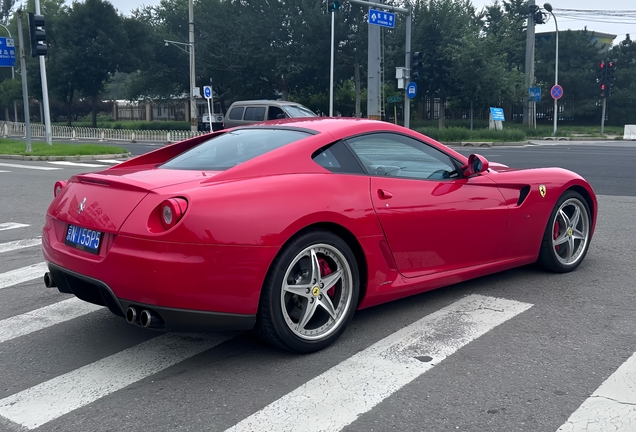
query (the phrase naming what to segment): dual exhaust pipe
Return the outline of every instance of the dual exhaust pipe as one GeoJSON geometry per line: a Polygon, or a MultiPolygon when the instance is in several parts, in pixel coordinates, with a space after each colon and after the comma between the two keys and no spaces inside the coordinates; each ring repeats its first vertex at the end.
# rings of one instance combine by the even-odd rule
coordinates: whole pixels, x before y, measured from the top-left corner
{"type": "Polygon", "coordinates": [[[163,322],[159,315],[153,311],[146,309],[139,311],[138,307],[130,306],[126,312],[126,319],[129,324],[134,324],[139,325],[145,328],[159,328],[163,327],[163,322]]]}

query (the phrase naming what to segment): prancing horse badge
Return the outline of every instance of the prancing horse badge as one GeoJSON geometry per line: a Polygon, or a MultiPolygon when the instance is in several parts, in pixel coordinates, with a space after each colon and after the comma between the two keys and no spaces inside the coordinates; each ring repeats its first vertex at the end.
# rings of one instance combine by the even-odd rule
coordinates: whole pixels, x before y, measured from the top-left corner
{"type": "Polygon", "coordinates": [[[541,184],[538,188],[540,193],[542,197],[545,197],[546,193],[546,189],[545,185],[541,184]]]}

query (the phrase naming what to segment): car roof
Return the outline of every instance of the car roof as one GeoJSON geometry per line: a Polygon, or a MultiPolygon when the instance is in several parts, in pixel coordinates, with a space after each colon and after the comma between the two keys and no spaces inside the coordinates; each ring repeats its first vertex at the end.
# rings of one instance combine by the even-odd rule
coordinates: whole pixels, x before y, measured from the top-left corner
{"type": "Polygon", "coordinates": [[[242,105],[273,105],[271,104],[278,105],[303,105],[299,103],[291,101],[271,100],[248,100],[246,101],[235,101],[231,106],[242,105]]]}
{"type": "Polygon", "coordinates": [[[375,128],[387,130],[405,130],[401,126],[397,126],[391,123],[377,120],[371,120],[363,118],[341,117],[300,117],[296,118],[290,118],[266,121],[248,125],[240,126],[240,128],[249,127],[261,127],[284,126],[312,130],[320,133],[327,132],[339,135],[339,132],[345,131],[350,132],[352,127],[355,128],[359,127],[360,129],[375,128]]]}

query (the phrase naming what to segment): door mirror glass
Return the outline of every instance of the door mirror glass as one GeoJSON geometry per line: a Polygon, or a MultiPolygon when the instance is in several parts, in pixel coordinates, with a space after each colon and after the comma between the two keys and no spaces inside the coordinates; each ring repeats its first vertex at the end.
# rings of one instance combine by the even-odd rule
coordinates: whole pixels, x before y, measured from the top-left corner
{"type": "Polygon", "coordinates": [[[462,169],[465,175],[469,177],[470,176],[477,175],[482,173],[488,171],[489,167],[489,163],[487,159],[480,155],[475,154],[471,154],[468,159],[468,163],[462,169]]]}

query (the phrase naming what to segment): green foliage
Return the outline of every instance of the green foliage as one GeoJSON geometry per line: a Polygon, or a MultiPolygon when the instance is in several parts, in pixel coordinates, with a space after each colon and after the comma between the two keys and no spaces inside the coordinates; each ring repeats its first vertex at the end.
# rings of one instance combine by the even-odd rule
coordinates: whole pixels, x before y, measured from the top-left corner
{"type": "MultiPolygon", "coordinates": [[[[112,129],[148,130],[165,130],[169,131],[180,130],[190,130],[190,126],[189,122],[179,121],[152,121],[148,122],[144,121],[116,121],[111,117],[106,117],[99,121],[98,119],[97,128],[112,129]]],[[[73,127],[92,127],[92,119],[85,118],[73,123],[73,127]]]]}
{"type": "Polygon", "coordinates": [[[0,105],[3,107],[8,107],[13,105],[13,101],[17,100],[21,100],[22,96],[22,91],[21,82],[17,80],[12,79],[8,79],[1,82],[0,85],[0,105]]]}
{"type": "Polygon", "coordinates": [[[8,139],[0,139],[0,154],[28,155],[41,156],[70,156],[89,155],[128,154],[127,150],[123,148],[115,146],[107,146],[88,144],[75,145],[73,144],[55,143],[51,146],[45,143],[39,142],[32,142],[32,153],[26,153],[26,145],[24,141],[8,139]]]}

